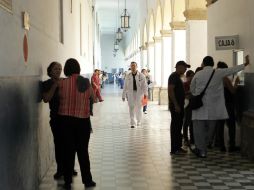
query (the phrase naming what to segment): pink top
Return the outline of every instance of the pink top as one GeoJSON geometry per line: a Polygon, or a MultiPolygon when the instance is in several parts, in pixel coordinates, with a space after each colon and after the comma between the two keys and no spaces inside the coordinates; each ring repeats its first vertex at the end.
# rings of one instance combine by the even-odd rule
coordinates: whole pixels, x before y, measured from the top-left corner
{"type": "Polygon", "coordinates": [[[86,118],[90,117],[90,103],[89,99],[91,95],[91,93],[89,89],[84,92],[79,92],[78,89],[77,84],[77,80],[78,74],[73,74],[73,75],[66,79],[61,80],[59,86],[59,91],[60,103],[58,113],[60,115],[71,116],[79,118],[86,118]]]}

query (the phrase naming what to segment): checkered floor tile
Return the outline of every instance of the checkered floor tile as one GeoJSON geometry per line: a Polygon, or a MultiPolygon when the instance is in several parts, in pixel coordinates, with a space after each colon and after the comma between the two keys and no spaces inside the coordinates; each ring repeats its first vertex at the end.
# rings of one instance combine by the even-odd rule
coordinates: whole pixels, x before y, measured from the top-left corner
{"type": "MultiPolygon", "coordinates": [[[[129,123],[129,116],[127,103],[121,101],[121,91],[115,86],[111,85],[103,89],[104,102],[96,104],[94,108],[94,115],[92,118],[93,132],[90,143],[90,153],[91,167],[94,181],[97,183],[97,187],[89,189],[102,190],[192,190],[196,189],[209,190],[209,189],[222,190],[232,189],[237,190],[254,190],[254,163],[244,158],[238,153],[222,153],[217,150],[211,150],[208,154],[208,158],[204,159],[196,158],[193,154],[189,152],[185,155],[180,155],[170,156],[170,136],[169,132],[170,118],[170,114],[167,110],[167,106],[158,106],[155,102],[150,102],[148,109],[148,114],[143,116],[142,126],[131,130],[129,123]]],[[[61,190],[64,183],[63,180],[56,181],[52,179],[56,168],[54,164],[50,169],[40,185],[39,190],[61,190]]],[[[75,167],[79,173],[78,177],[74,177],[73,190],[83,190],[84,187],[81,181],[78,161],[75,167]]]]}

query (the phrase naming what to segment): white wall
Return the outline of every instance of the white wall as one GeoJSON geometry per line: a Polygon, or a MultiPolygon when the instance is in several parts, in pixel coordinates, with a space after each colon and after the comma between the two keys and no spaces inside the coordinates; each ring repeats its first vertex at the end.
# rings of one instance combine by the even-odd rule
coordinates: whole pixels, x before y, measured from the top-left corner
{"type": "Polygon", "coordinates": [[[93,13],[95,14],[95,20],[94,27],[95,31],[94,52],[94,69],[97,68],[101,68],[101,47],[100,34],[100,30],[99,26],[97,13],[93,13]]]}
{"type": "Polygon", "coordinates": [[[60,27],[59,0],[13,0],[13,9],[11,14],[0,7],[0,32],[1,36],[0,41],[0,94],[5,97],[4,101],[0,110],[0,124],[7,123],[0,126],[0,144],[8,147],[1,152],[0,167],[1,169],[0,176],[3,171],[6,178],[0,178],[0,189],[18,189],[23,190],[38,189],[36,185],[46,173],[53,160],[53,147],[52,134],[49,125],[49,112],[48,105],[40,102],[39,82],[48,78],[46,70],[51,61],[57,61],[63,64],[70,57],[76,58],[80,62],[82,74],[93,73],[93,29],[92,8],[88,1],[78,0],[73,1],[73,9],[71,14],[71,1],[63,0],[64,40],[64,44],[60,43],[59,36],[60,27]],[[28,59],[27,63],[24,62],[23,53],[23,37],[26,32],[22,26],[22,11],[27,11],[30,16],[30,29],[27,33],[28,43],[28,59]],[[8,133],[10,127],[15,132],[14,134],[21,137],[18,142],[14,141],[8,133]],[[20,151],[26,149],[31,155],[27,155],[23,152],[24,155],[19,155],[19,151],[15,151],[14,147],[18,147],[20,151]],[[11,169],[1,161],[6,159],[10,162],[9,158],[11,158],[11,165],[16,167],[11,169]],[[17,106],[11,106],[16,109],[3,109],[9,101],[17,106]],[[11,118],[11,121],[17,120],[17,122],[6,122],[6,118],[11,118]],[[22,115],[20,123],[18,119],[22,115]],[[81,21],[80,18],[80,9],[81,11],[81,21]],[[27,156],[29,159],[23,158],[27,156]]]}
{"type": "Polygon", "coordinates": [[[191,65],[191,70],[195,71],[196,68],[201,66],[202,61],[203,59],[207,54],[207,21],[205,20],[198,21],[196,20],[189,20],[188,22],[187,20],[186,40],[187,44],[186,51],[186,59],[187,63],[191,65]]]}
{"type": "Polygon", "coordinates": [[[81,73],[91,73],[93,69],[92,67],[92,41],[93,37],[92,30],[92,17],[90,8],[86,1],[73,1],[73,12],[70,14],[70,3],[64,0],[64,44],[59,42],[59,0],[53,1],[49,0],[39,1],[26,0],[28,1],[13,1],[13,13],[11,14],[0,8],[0,30],[1,34],[0,49],[1,47],[0,56],[0,76],[19,75],[46,75],[46,68],[51,61],[57,61],[64,63],[67,58],[72,57],[78,59],[81,64],[82,69],[81,73]],[[28,63],[25,65],[23,57],[23,38],[25,31],[22,27],[22,21],[21,12],[26,11],[30,14],[30,29],[28,32],[28,48],[29,52],[28,59],[28,63]],[[80,10],[80,2],[82,6],[82,16],[83,26],[82,33],[82,56],[80,52],[80,18],[79,14],[80,10]]]}
{"type": "MultiPolygon", "coordinates": [[[[254,14],[253,10],[254,4],[254,0],[220,0],[208,7],[208,54],[214,57],[216,63],[220,60],[224,61],[231,66],[233,62],[233,55],[232,50],[228,50],[216,51],[215,48],[215,36],[222,36],[239,35],[239,40],[240,48],[243,48],[245,51],[245,55],[250,53],[250,60],[254,59],[253,55],[254,49],[254,36],[253,38],[254,30],[254,24],[253,26],[254,14]]],[[[248,67],[247,66],[246,71],[253,72],[254,65],[252,65],[248,67]]]]}
{"type": "Polygon", "coordinates": [[[101,49],[102,63],[102,67],[101,69],[105,71],[110,73],[112,72],[112,68],[123,68],[126,70],[128,69],[128,65],[126,64],[125,63],[124,58],[124,54],[121,46],[120,44],[119,49],[116,54],[116,57],[113,56],[114,42],[114,35],[109,35],[105,34],[101,36],[101,49]]]}

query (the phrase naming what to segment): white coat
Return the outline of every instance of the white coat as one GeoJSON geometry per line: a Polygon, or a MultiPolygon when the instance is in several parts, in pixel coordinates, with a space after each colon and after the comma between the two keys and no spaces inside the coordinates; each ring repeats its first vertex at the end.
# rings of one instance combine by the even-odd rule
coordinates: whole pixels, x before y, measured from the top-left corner
{"type": "MultiPolygon", "coordinates": [[[[240,65],[230,68],[220,69],[216,69],[213,77],[202,99],[204,104],[201,108],[192,111],[192,120],[217,120],[226,119],[228,118],[228,114],[225,105],[224,92],[223,79],[224,77],[232,74],[242,70],[244,69],[244,65],[240,65]]],[[[202,92],[206,85],[212,73],[213,69],[213,68],[209,66],[205,66],[202,70],[195,74],[194,78],[193,78],[190,86],[190,90],[193,95],[198,95],[202,92]]]]}
{"type": "Polygon", "coordinates": [[[134,102],[133,95],[134,91],[133,90],[133,78],[132,73],[128,73],[125,78],[124,86],[122,96],[122,98],[127,98],[129,106],[138,105],[142,106],[142,99],[144,95],[148,96],[148,89],[146,80],[145,76],[141,73],[137,71],[137,73],[135,77],[137,87],[137,91],[136,93],[137,97],[135,101],[134,102]]]}

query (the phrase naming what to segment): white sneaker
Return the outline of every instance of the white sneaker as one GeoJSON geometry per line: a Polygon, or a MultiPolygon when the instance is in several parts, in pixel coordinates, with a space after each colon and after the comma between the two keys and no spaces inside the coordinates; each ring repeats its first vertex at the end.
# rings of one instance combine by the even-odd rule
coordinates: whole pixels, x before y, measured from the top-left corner
{"type": "Polygon", "coordinates": [[[142,112],[145,114],[147,114],[147,111],[142,112]]]}
{"type": "Polygon", "coordinates": [[[141,126],[141,122],[139,122],[138,121],[137,126],[141,126]]]}

